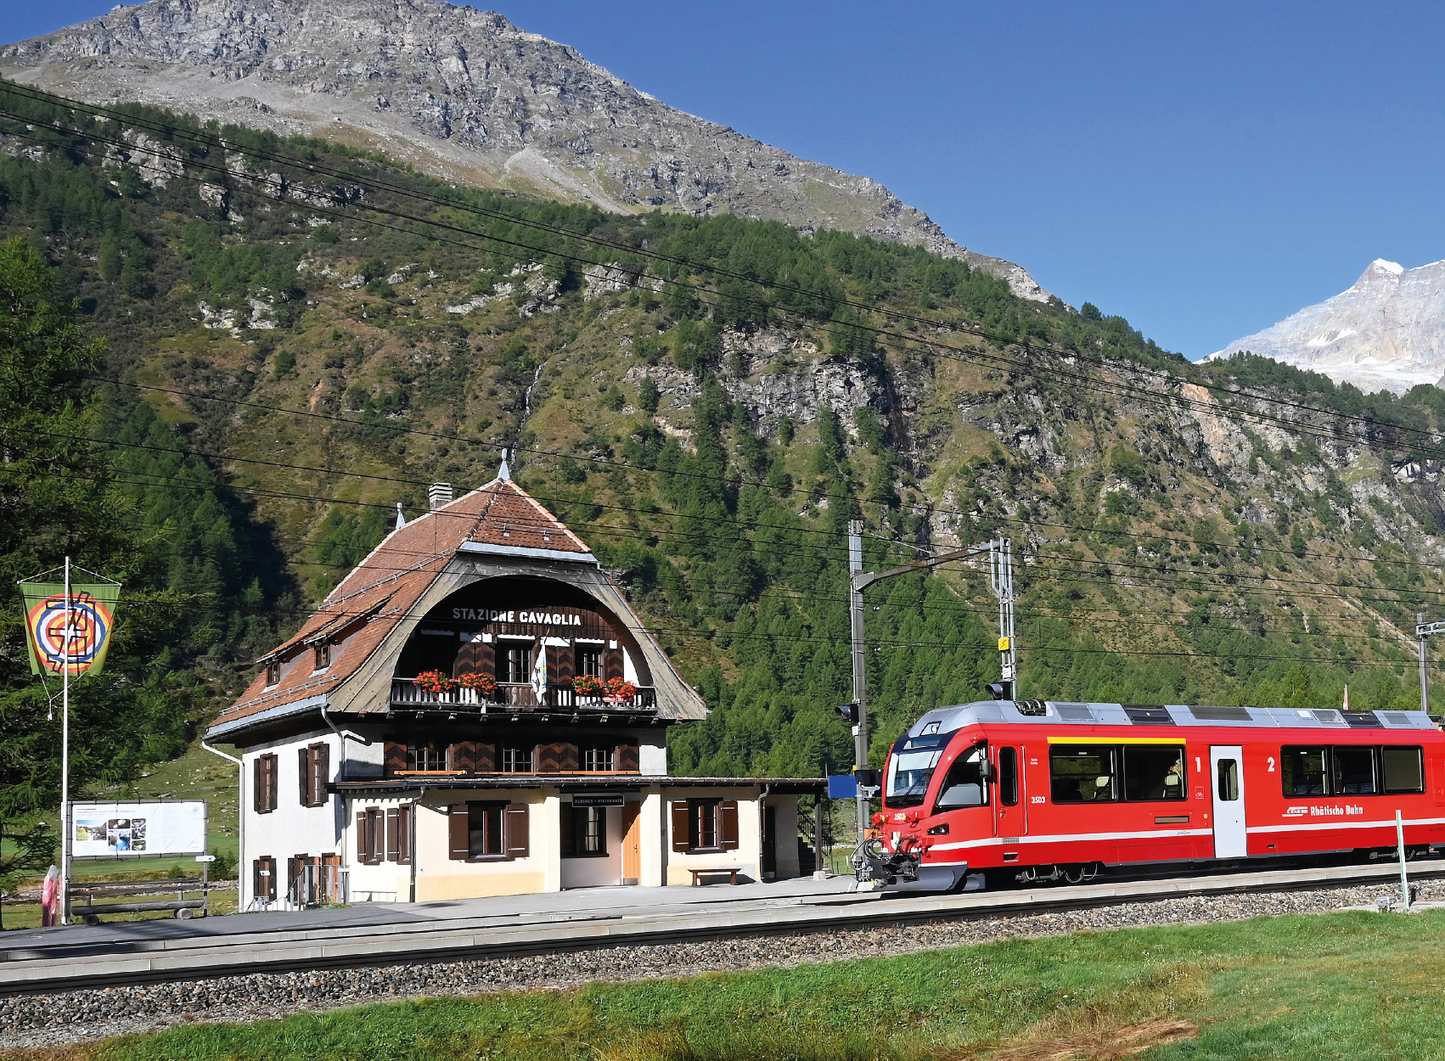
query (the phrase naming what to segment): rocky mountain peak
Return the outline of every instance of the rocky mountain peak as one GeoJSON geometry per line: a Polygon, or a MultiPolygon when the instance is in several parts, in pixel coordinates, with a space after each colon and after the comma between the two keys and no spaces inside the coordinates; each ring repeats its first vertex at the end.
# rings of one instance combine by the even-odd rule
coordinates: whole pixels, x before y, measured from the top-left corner
{"type": "Polygon", "coordinates": [[[1338,382],[1349,382],[1368,392],[1386,389],[1400,394],[1421,383],[1439,384],[1445,374],[1445,260],[1410,269],[1383,259],[1375,259],[1349,289],[1321,303],[1306,308],[1270,328],[1235,341],[1211,356],[1211,360],[1244,350],[1326,375],[1338,382]]]}
{"type": "Polygon", "coordinates": [[[625,213],[661,208],[703,215],[726,213],[786,223],[806,232],[828,227],[917,246],[978,265],[1005,278],[1018,295],[1043,302],[1052,297],[1019,265],[973,252],[954,242],[925,213],[903,203],[876,181],[798,158],[733,130],[669,107],[559,43],[518,28],[500,14],[429,0],[151,0],[51,34],[0,48],[0,75],[92,102],[141,101],[218,120],[334,139],[379,150],[450,180],[521,190],[625,213]]]}
{"type": "Polygon", "coordinates": [[[1397,283],[1407,271],[1400,264],[1382,259],[1375,259],[1356,282],[1353,289],[1362,289],[1367,286],[1380,283],[1391,284],[1397,283]]]}

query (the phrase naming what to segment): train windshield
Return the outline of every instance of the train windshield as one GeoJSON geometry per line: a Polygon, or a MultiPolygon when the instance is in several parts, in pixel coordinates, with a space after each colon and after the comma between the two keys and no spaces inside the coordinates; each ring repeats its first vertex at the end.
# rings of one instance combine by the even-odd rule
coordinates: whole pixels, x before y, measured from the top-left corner
{"type": "Polygon", "coordinates": [[[922,803],[934,770],[956,731],[911,737],[905,736],[895,743],[888,764],[885,792],[885,804],[891,808],[915,806],[922,803]]]}

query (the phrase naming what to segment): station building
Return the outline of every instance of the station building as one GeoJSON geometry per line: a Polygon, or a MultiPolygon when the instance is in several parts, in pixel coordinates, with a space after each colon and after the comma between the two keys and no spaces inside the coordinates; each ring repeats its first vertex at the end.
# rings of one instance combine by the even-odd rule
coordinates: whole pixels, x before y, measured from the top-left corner
{"type": "Polygon", "coordinates": [[[263,657],[251,687],[209,727],[208,739],[241,747],[241,908],[342,901],[426,901],[540,892],[599,885],[690,885],[720,872],[756,881],[799,874],[797,797],[822,793],[821,780],[671,777],[665,736],[669,726],[705,718],[708,707],[677,671],[585,543],[509,478],[504,465],[501,477],[454,501],[449,484],[432,486],[430,512],[397,528],[341,582],[294,636],[263,657]]]}

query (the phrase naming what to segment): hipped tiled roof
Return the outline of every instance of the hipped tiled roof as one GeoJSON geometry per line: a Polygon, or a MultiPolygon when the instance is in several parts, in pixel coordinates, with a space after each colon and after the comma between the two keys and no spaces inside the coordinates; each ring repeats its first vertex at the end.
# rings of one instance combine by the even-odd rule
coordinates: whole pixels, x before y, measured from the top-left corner
{"type": "Polygon", "coordinates": [[[412,616],[413,608],[466,542],[501,548],[575,554],[579,560],[591,557],[589,548],[553,515],[510,480],[497,479],[443,507],[424,514],[386,537],[334,590],[291,638],[261,658],[261,663],[281,659],[283,673],[278,684],[267,688],[265,666],[237,701],[216,719],[215,725],[227,724],[335,690],[353,674],[400,623],[412,616]],[[334,642],[347,641],[323,673],[312,672],[308,644],[323,635],[334,642]]]}

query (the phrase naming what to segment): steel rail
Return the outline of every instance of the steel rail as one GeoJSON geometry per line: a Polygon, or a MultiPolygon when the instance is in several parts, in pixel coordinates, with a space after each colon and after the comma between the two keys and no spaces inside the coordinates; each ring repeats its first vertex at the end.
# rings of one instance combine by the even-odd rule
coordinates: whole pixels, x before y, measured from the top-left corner
{"type": "MultiPolygon", "coordinates": [[[[832,930],[1011,917],[1158,901],[1171,898],[1314,890],[1398,882],[1398,867],[1392,863],[1233,873],[1150,880],[1109,881],[1076,887],[1052,887],[943,895],[837,894],[788,900],[766,899],[689,905],[644,913],[499,915],[444,921],[433,920],[111,942],[85,941],[6,947],[0,961],[0,996],[42,995],[86,989],[342,968],[370,968],[690,942],[745,936],[828,932],[832,930]]],[[[1445,878],[1445,860],[1411,863],[1410,876],[1416,880],[1445,878]]]]}

